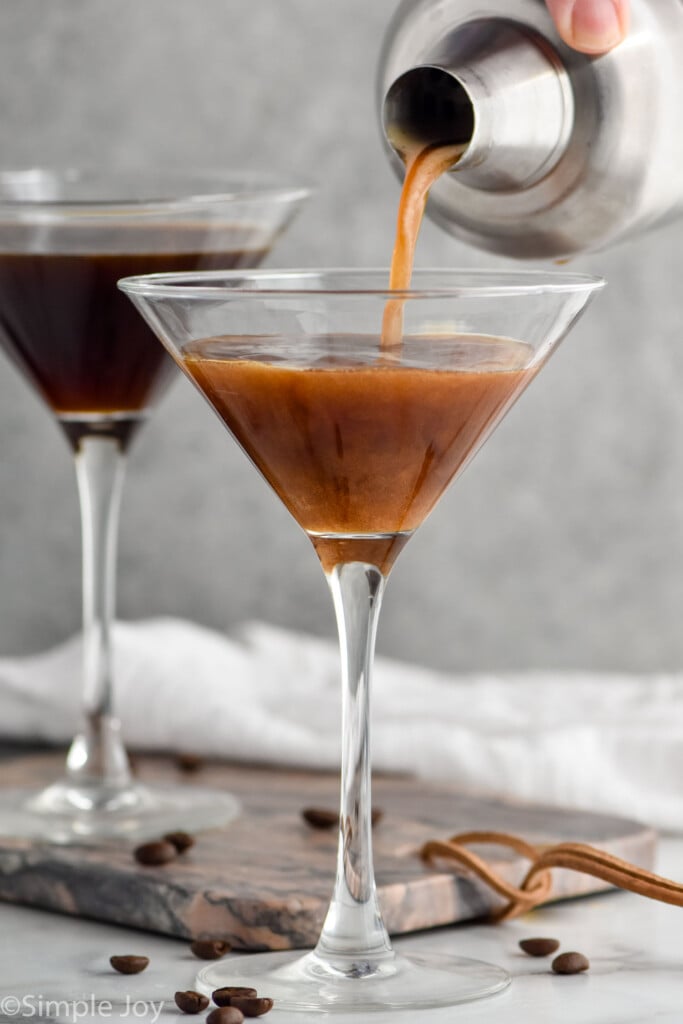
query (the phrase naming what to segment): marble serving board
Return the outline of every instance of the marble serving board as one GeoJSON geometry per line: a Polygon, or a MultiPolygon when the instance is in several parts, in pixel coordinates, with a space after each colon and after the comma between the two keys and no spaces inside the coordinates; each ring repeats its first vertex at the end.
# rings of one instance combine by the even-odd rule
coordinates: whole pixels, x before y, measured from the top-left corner
{"type": "MultiPolygon", "coordinates": [[[[227,827],[200,833],[195,846],[179,860],[162,867],[142,867],[133,859],[131,842],[98,846],[56,846],[0,837],[0,899],[189,939],[200,936],[223,937],[241,949],[282,949],[311,946],[318,936],[330,896],[336,857],[336,832],[315,831],[300,818],[303,806],[335,807],[339,780],[333,775],[208,763],[190,777],[178,770],[173,759],[136,758],[136,771],[141,780],[181,782],[230,790],[242,801],[242,814],[227,827]]],[[[424,866],[416,852],[427,838],[444,838],[457,831],[489,829],[513,832],[533,842],[586,841],[650,869],[655,861],[656,834],[633,822],[607,816],[472,798],[450,788],[397,776],[376,776],[373,786],[375,804],[385,814],[374,830],[375,864],[382,909],[392,935],[480,918],[497,905],[497,898],[473,877],[424,866]]],[[[63,762],[53,754],[13,758],[0,764],[0,786],[17,786],[55,780],[63,762]]],[[[595,880],[566,871],[554,871],[554,899],[565,899],[605,888],[595,880]]],[[[494,865],[511,880],[520,881],[526,865],[514,855],[498,854],[494,865]]]]}

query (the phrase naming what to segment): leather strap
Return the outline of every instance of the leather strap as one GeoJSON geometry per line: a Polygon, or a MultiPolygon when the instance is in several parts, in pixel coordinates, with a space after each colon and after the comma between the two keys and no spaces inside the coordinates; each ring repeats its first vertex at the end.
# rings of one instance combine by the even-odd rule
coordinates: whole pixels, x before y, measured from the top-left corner
{"type": "Polygon", "coordinates": [[[424,862],[433,863],[437,861],[453,863],[470,871],[506,901],[501,909],[493,912],[492,919],[496,921],[510,920],[552,899],[552,868],[563,868],[592,876],[616,887],[628,890],[644,897],[683,907],[683,885],[650,872],[587,844],[566,842],[554,845],[532,845],[521,838],[507,833],[481,831],[456,834],[449,839],[427,841],[419,852],[424,862]],[[467,847],[474,844],[498,846],[513,850],[531,863],[522,883],[517,886],[503,878],[480,856],[467,847]]]}

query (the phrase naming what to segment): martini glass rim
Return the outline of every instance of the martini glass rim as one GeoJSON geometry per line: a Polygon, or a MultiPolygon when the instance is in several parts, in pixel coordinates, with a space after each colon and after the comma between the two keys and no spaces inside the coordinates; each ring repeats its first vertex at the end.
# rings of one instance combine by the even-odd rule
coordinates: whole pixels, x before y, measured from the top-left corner
{"type": "Polygon", "coordinates": [[[311,269],[206,271],[159,273],[122,278],[118,283],[118,288],[131,295],[143,295],[150,298],[200,298],[268,297],[287,298],[336,296],[341,297],[375,297],[383,299],[490,298],[573,292],[587,294],[601,290],[606,284],[604,279],[595,275],[541,270],[487,270],[463,268],[420,268],[413,271],[414,287],[392,290],[387,285],[389,268],[340,268],[311,269]],[[373,276],[377,278],[377,285],[359,285],[361,280],[370,280],[373,276]]]}
{"type": "Polygon", "coordinates": [[[225,171],[218,168],[200,170],[189,167],[168,169],[146,164],[115,167],[106,170],[90,166],[57,168],[43,167],[12,168],[0,166],[0,219],[24,219],[28,213],[56,215],[62,217],[105,214],[125,211],[126,215],[138,215],[186,208],[195,210],[207,206],[254,202],[295,202],[309,197],[313,189],[310,183],[302,179],[294,181],[278,174],[241,169],[225,171]],[[58,193],[40,196],[39,189],[50,184],[58,193]]]}

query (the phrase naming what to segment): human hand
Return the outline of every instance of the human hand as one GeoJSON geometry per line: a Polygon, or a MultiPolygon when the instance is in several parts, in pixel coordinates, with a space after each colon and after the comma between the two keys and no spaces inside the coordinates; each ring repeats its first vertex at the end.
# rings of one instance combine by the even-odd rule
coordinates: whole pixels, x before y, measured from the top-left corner
{"type": "Polygon", "coordinates": [[[629,0],[546,0],[548,8],[564,41],[577,50],[589,54],[599,54],[607,51],[622,41],[628,29],[629,17],[629,0]]]}

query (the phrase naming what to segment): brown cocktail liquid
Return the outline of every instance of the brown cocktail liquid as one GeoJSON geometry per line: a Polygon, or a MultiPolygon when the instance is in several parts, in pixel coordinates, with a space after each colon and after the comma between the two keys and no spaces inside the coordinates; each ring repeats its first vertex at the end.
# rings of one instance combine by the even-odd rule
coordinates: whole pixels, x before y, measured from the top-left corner
{"type": "MultiPolygon", "coordinates": [[[[408,149],[406,153],[406,172],[399,202],[395,242],[392,257],[389,285],[390,290],[404,290],[410,288],[416,244],[429,191],[439,176],[453,168],[467,147],[461,144],[436,145],[408,149]]],[[[386,351],[400,349],[403,332],[403,316],[404,300],[388,300],[385,309],[382,327],[382,348],[386,351]]]]}
{"type": "MultiPolygon", "coordinates": [[[[184,367],[210,401],[238,442],[313,542],[326,573],[347,561],[371,563],[387,574],[403,546],[535,374],[532,348],[522,342],[476,335],[403,335],[403,298],[387,301],[381,331],[371,336],[356,334],[208,338],[189,345],[184,352],[184,367]]],[[[414,249],[427,195],[432,182],[458,159],[462,147],[431,147],[410,156],[402,196],[390,284],[393,290],[410,286],[414,249]]]]}
{"type": "MultiPolygon", "coordinates": [[[[117,289],[117,280],[126,276],[163,271],[250,267],[260,263],[265,252],[246,247],[247,233],[225,231],[228,243],[223,251],[205,252],[201,247],[207,232],[193,224],[183,228],[118,229],[115,238],[117,252],[68,252],[76,233],[64,231],[64,252],[0,252],[0,345],[54,411],[72,445],[77,447],[81,438],[90,434],[113,437],[125,448],[149,407],[170,381],[174,369],[172,361],[126,296],[117,289]]],[[[92,244],[113,248],[100,229],[92,244]]]]}
{"type": "Polygon", "coordinates": [[[350,335],[277,338],[269,350],[267,338],[260,341],[261,352],[255,357],[253,339],[234,337],[208,339],[194,343],[185,352],[184,365],[242,447],[311,539],[327,572],[342,561],[364,561],[387,571],[410,536],[428,514],[452,479],[466,464],[528,382],[531,348],[523,343],[481,336],[404,338],[399,362],[382,358],[378,336],[350,335]]]}

